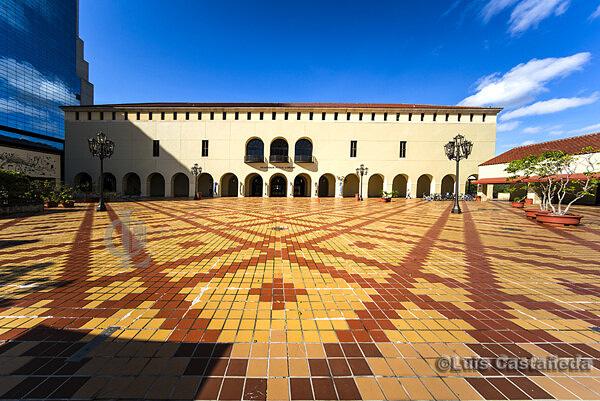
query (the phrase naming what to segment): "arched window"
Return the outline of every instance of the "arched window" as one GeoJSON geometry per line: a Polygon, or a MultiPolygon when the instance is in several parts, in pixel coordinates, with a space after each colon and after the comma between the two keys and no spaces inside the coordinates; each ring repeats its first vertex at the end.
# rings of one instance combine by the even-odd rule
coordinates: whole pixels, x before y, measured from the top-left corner
{"type": "Polygon", "coordinates": [[[280,138],[281,139],[277,139],[271,143],[270,152],[270,161],[273,162],[285,163],[288,162],[288,144],[285,140],[280,138]]]}
{"type": "Polygon", "coordinates": [[[245,161],[249,163],[264,162],[264,144],[262,140],[256,138],[249,141],[246,147],[246,154],[245,161]]]}
{"type": "Polygon", "coordinates": [[[312,162],[312,152],[313,148],[312,144],[309,140],[305,139],[301,139],[296,142],[295,147],[295,161],[298,163],[308,163],[312,162]]]}

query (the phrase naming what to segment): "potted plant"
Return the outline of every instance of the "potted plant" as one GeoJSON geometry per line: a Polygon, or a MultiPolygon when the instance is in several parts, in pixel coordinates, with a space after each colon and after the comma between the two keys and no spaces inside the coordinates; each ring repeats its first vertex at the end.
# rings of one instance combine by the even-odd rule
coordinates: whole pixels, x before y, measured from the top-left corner
{"type": "Polygon", "coordinates": [[[524,208],[525,202],[524,204],[523,197],[515,197],[512,203],[512,207],[515,208],[524,208]]]}
{"type": "Polygon", "coordinates": [[[383,190],[382,189],[381,194],[380,202],[391,202],[392,197],[398,197],[398,192],[394,190],[395,191],[388,192],[383,190]]]}
{"type": "Polygon", "coordinates": [[[478,201],[481,202],[482,200],[482,199],[481,195],[477,195],[475,198],[477,202],[478,201]]]}
{"type": "Polygon", "coordinates": [[[74,190],[73,188],[66,185],[62,185],[60,189],[59,195],[60,201],[63,207],[66,208],[70,208],[74,207],[74,203],[73,196],[74,190]]]}

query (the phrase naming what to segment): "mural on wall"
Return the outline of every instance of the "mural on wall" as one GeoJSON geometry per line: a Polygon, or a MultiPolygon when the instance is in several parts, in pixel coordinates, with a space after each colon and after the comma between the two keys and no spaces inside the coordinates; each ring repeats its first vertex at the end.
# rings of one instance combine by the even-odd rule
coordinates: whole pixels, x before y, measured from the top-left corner
{"type": "Polygon", "coordinates": [[[9,170],[23,173],[32,177],[49,177],[54,178],[58,176],[57,165],[57,158],[50,155],[44,155],[33,153],[27,153],[17,154],[13,152],[4,152],[0,151],[0,169],[9,170]]]}

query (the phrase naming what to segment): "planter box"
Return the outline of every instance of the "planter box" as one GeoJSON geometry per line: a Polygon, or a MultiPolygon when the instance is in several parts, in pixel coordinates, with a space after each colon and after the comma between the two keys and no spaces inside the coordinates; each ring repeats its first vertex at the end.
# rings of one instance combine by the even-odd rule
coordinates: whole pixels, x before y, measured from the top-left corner
{"type": "Polygon", "coordinates": [[[545,211],[534,209],[525,209],[525,213],[527,218],[530,219],[536,219],[537,217],[537,215],[544,215],[550,213],[550,211],[545,211]]]}
{"type": "Polygon", "coordinates": [[[512,202],[512,207],[515,208],[524,208],[524,202],[512,202]]]}
{"type": "Polygon", "coordinates": [[[379,198],[379,202],[391,202],[391,198],[379,198]]]}
{"type": "Polygon", "coordinates": [[[533,199],[531,198],[526,198],[525,201],[526,204],[533,204],[533,199]]]}
{"type": "Polygon", "coordinates": [[[571,225],[579,225],[580,221],[583,216],[581,215],[569,215],[571,214],[563,215],[556,215],[549,213],[545,214],[540,214],[536,216],[536,220],[541,223],[553,225],[560,225],[564,226],[571,225]]]}

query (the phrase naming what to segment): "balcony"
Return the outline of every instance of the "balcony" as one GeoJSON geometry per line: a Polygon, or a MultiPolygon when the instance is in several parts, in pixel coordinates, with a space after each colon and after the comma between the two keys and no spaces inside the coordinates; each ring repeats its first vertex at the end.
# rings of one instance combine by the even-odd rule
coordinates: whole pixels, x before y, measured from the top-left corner
{"type": "Polygon", "coordinates": [[[314,163],[314,156],[310,155],[295,155],[295,163],[306,163],[306,164],[310,163],[314,163]]]}
{"type": "Polygon", "coordinates": [[[288,163],[289,161],[289,156],[285,155],[270,155],[269,160],[270,163],[288,163]]]}
{"type": "Polygon", "coordinates": [[[244,160],[245,163],[263,163],[265,159],[264,156],[265,155],[245,155],[244,160]]]}

